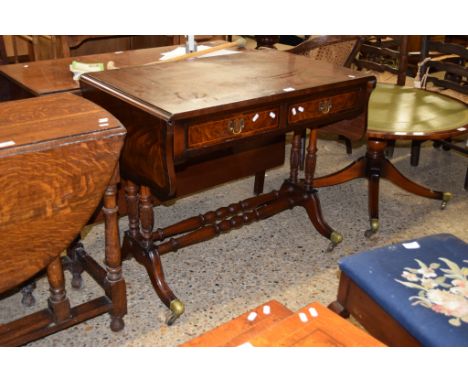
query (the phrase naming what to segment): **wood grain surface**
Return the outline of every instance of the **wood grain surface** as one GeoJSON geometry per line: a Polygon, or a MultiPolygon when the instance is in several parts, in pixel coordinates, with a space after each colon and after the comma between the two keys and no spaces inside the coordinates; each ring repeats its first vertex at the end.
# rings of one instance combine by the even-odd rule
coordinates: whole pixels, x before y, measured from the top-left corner
{"type": "Polygon", "coordinates": [[[117,163],[125,134],[125,130],[116,119],[100,108],[86,100],[70,94],[64,94],[0,104],[0,142],[14,142],[0,149],[0,235],[2,239],[0,243],[0,292],[19,284],[45,267],[69,245],[97,207],[117,163]]]}

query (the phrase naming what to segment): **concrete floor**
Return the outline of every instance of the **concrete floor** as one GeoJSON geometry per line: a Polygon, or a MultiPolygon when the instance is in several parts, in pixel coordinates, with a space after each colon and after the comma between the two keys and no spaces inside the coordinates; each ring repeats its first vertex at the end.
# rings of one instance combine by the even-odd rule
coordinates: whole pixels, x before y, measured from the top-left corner
{"type": "MultiPolygon", "coordinates": [[[[427,142],[422,149],[419,168],[409,166],[409,147],[397,147],[392,162],[407,176],[434,189],[452,192],[455,196],[444,211],[439,208],[441,202],[412,195],[385,181],[381,185],[380,205],[381,231],[370,239],[364,238],[364,232],[368,227],[366,181],[362,179],[319,191],[324,215],[329,225],[344,235],[344,241],[331,253],[324,252],[329,242],[313,229],[303,208],[288,210],[265,221],[258,222],[206,242],[165,255],[163,259],[167,281],[175,293],[186,304],[186,312],[173,326],[167,327],[164,322],[167,309],[158,299],[143,268],[133,260],[125,262],[123,267],[128,293],[128,313],[125,317],[125,329],[117,334],[109,330],[110,317],[106,314],[29,344],[29,346],[176,346],[270,299],[276,299],[294,311],[315,300],[327,305],[334,299],[337,288],[337,259],[356,252],[430,234],[449,232],[468,242],[468,192],[462,188],[468,160],[460,154],[436,150],[427,142]]],[[[179,200],[172,206],[156,208],[156,226],[165,226],[178,220],[221,207],[252,196],[253,179],[248,178],[179,200]]],[[[346,155],[343,145],[331,140],[320,139],[319,144],[317,175],[321,175],[340,169],[364,153],[364,146],[356,147],[352,155],[346,155]]],[[[47,280],[40,279],[35,293],[36,307],[24,308],[20,302],[20,295],[16,294],[0,301],[0,324],[45,307],[48,294],[47,280]]],[[[92,226],[84,239],[85,248],[100,262],[103,257],[103,225],[92,226]]],[[[67,291],[73,305],[101,295],[103,291],[85,274],[83,289],[77,291],[67,287],[67,291]]],[[[289,165],[287,159],[284,165],[269,172],[266,179],[265,192],[277,188],[288,174],[289,165]]],[[[120,220],[121,232],[126,228],[127,218],[120,220]]],[[[71,276],[67,273],[67,286],[71,276]]]]}

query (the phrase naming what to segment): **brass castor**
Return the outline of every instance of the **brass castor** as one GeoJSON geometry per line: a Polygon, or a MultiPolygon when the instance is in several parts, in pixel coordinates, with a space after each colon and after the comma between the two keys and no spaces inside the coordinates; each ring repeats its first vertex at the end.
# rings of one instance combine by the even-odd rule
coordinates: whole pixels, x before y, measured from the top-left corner
{"type": "Polygon", "coordinates": [[[376,233],[379,229],[379,220],[377,219],[372,219],[370,220],[370,224],[371,228],[368,230],[366,230],[364,234],[366,238],[369,238],[376,233]]]}
{"type": "Polygon", "coordinates": [[[176,299],[170,302],[170,307],[169,305],[170,312],[166,321],[166,325],[170,326],[184,313],[185,307],[183,303],[180,300],[176,299]]]}
{"type": "Polygon", "coordinates": [[[333,231],[330,236],[330,242],[326,250],[326,252],[331,252],[337,245],[343,241],[343,236],[339,233],[335,231],[333,231]]]}
{"type": "Polygon", "coordinates": [[[448,192],[444,192],[443,194],[441,206],[440,208],[444,210],[447,205],[447,203],[451,200],[453,196],[452,193],[448,192]]]}

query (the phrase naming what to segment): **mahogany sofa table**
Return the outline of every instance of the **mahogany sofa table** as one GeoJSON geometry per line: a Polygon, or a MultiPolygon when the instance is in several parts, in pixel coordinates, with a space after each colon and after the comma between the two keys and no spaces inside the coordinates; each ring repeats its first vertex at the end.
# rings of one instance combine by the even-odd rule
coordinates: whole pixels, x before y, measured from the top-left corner
{"type": "Polygon", "coordinates": [[[342,236],[328,225],[323,218],[317,192],[311,187],[316,161],[317,127],[344,120],[354,120],[354,128],[365,131],[369,96],[375,84],[375,77],[278,51],[245,51],[237,54],[123,69],[82,75],[81,80],[83,96],[104,107],[114,115],[126,126],[128,133],[121,156],[121,173],[128,203],[129,228],[124,237],[123,256],[134,257],[145,266],[158,296],[170,308],[169,325],[184,312],[184,305],[174,294],[165,281],[160,256],[171,251],[210,239],[218,235],[297,206],[305,208],[312,223],[319,233],[331,241],[330,249],[342,240],[342,236]],[[289,131],[294,131],[291,159],[291,173],[279,190],[257,196],[154,231],[153,200],[158,203],[193,193],[229,181],[256,174],[284,163],[285,149],[285,134],[289,131]],[[300,136],[305,128],[311,128],[304,180],[299,178],[300,136]]]}

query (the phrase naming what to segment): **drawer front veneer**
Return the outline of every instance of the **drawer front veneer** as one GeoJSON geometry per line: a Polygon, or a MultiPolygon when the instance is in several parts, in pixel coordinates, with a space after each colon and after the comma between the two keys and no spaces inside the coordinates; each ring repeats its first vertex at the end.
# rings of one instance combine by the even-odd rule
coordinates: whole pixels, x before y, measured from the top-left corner
{"type": "Polygon", "coordinates": [[[295,103],[290,105],[288,109],[288,123],[292,124],[304,121],[320,119],[326,116],[335,114],[352,109],[359,104],[360,95],[359,91],[352,91],[350,92],[328,97],[319,98],[312,100],[295,103]]]}
{"type": "Polygon", "coordinates": [[[230,117],[212,121],[193,124],[189,127],[188,134],[188,148],[197,148],[209,146],[228,141],[232,139],[238,139],[258,134],[262,132],[278,128],[279,124],[279,108],[272,108],[266,110],[256,111],[238,114],[233,115],[230,117]]]}

